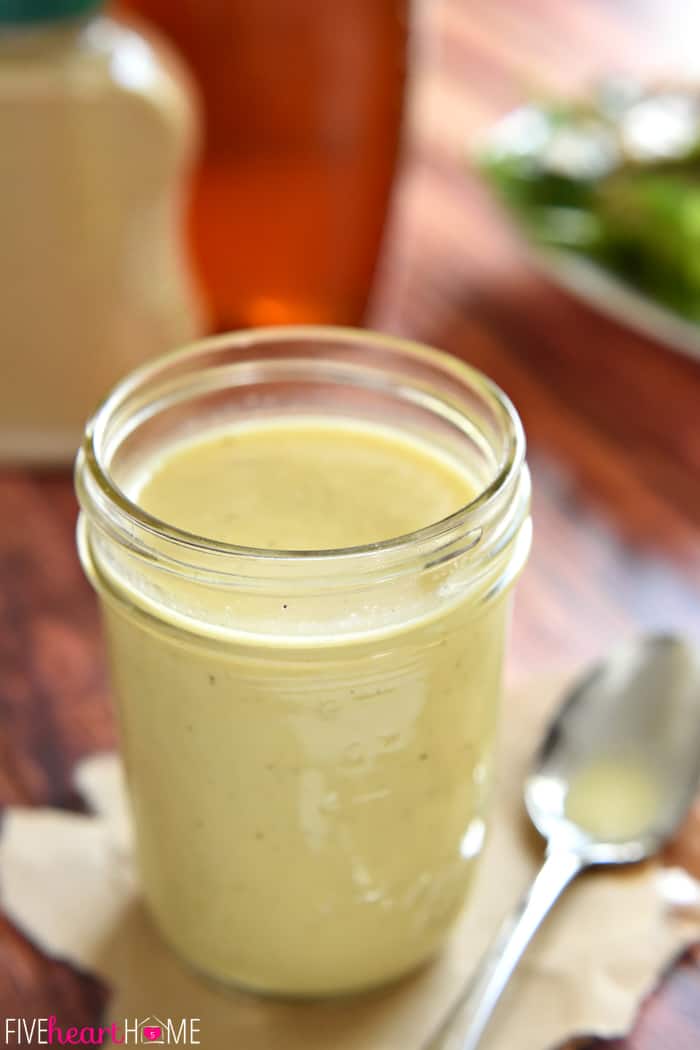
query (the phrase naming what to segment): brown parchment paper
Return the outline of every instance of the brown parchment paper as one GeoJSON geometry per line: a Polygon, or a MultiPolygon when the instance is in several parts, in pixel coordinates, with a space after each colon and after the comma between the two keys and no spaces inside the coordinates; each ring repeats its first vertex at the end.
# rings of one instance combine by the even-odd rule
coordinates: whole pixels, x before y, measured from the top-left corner
{"type": "MultiPolygon", "coordinates": [[[[200,1018],[200,1045],[216,1050],[421,1050],[465,983],[502,919],[519,898],[542,859],[542,845],[528,827],[521,800],[522,782],[532,753],[566,682],[561,676],[513,691],[504,706],[496,796],[489,837],[473,896],[446,950],[433,965],[390,989],[359,998],[316,1004],[297,1004],[268,1001],[208,983],[191,974],[164,946],[141,905],[132,859],[130,829],[119,760],[112,754],[95,756],[78,765],[75,782],[95,815],[83,815],[45,809],[12,808],[6,812],[0,843],[0,900],[7,915],[45,952],[104,978],[112,992],[104,1023],[127,1017],[200,1018]]],[[[576,1032],[621,1033],[629,1027],[639,1002],[674,951],[700,932],[700,920],[695,909],[670,909],[661,892],[658,866],[650,864],[621,872],[597,872],[581,877],[565,895],[530,948],[503,999],[483,1044],[485,1050],[547,1050],[576,1032]]]]}

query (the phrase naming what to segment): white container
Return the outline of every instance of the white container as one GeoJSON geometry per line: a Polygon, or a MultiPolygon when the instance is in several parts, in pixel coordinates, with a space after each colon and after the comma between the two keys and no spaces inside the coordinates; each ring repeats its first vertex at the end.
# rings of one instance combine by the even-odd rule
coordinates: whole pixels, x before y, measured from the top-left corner
{"type": "Polygon", "coordinates": [[[160,43],[96,13],[97,0],[0,0],[0,458],[6,462],[59,463],[72,460],[87,416],[122,373],[197,333],[199,313],[186,259],[183,232],[184,183],[195,150],[196,122],[188,84],[174,58],[160,43]]]}

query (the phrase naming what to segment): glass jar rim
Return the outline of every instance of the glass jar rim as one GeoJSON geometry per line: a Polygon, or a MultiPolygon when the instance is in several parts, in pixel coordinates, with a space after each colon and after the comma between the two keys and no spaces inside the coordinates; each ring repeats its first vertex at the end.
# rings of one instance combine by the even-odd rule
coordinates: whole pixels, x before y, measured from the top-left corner
{"type": "Polygon", "coordinates": [[[506,487],[518,479],[525,460],[525,436],[518,413],[507,395],[482,372],[446,352],[424,346],[411,340],[366,329],[334,326],[297,325],[257,328],[205,338],[160,356],[128,374],[113,388],[88,422],[76,463],[76,483],[81,505],[89,514],[96,495],[103,507],[146,533],[179,549],[230,559],[275,563],[308,561],[327,562],[382,555],[392,557],[408,553],[425,544],[430,547],[445,536],[471,531],[506,487]],[[242,350],[290,340],[312,343],[333,343],[349,348],[388,350],[408,359],[437,367],[486,400],[497,416],[506,436],[505,453],[492,480],[471,500],[446,517],[406,534],[369,544],[316,550],[296,549],[275,549],[234,544],[191,533],[150,514],[126,494],[113,479],[104,461],[106,432],[110,422],[118,411],[166,370],[188,363],[195,365],[198,359],[219,350],[242,350]],[[84,499],[83,474],[88,475],[93,491],[91,497],[84,499]]]}

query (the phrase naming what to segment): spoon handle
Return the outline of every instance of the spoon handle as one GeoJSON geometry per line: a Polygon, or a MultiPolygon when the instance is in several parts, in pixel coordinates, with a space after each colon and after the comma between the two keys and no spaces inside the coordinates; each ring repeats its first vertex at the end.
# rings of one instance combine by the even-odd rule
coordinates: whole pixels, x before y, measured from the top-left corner
{"type": "Polygon", "coordinates": [[[530,941],[552,906],[569,883],[586,865],[579,855],[566,849],[556,849],[548,853],[542,867],[530,887],[512,913],[505,921],[475,974],[431,1040],[424,1046],[424,1050],[476,1050],[502,992],[530,941]],[[459,1025],[461,1036],[454,1034],[449,1038],[453,1025],[465,1018],[466,1028],[459,1025]]]}

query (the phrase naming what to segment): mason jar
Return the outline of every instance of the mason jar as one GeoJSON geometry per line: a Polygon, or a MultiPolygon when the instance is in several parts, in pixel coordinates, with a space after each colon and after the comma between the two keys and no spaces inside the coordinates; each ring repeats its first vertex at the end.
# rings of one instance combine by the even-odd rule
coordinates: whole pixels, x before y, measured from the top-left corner
{"type": "Polygon", "coordinates": [[[383,335],[348,329],[276,327],[206,340],[141,368],[116,387],[88,424],[75,471],[81,508],[77,537],[82,563],[101,600],[144,896],[164,937],[181,956],[204,974],[268,993],[310,996],[349,992],[383,983],[409,971],[436,953],[465,902],[484,840],[511,594],[531,547],[530,488],[522,427],[512,403],[489,379],[452,356],[383,335]],[[183,531],[138,506],[142,476],[167,448],[224,426],[321,412],[339,420],[393,427],[457,462],[474,484],[475,498],[449,516],[395,539],[336,550],[286,551],[237,546],[183,531]]]}

